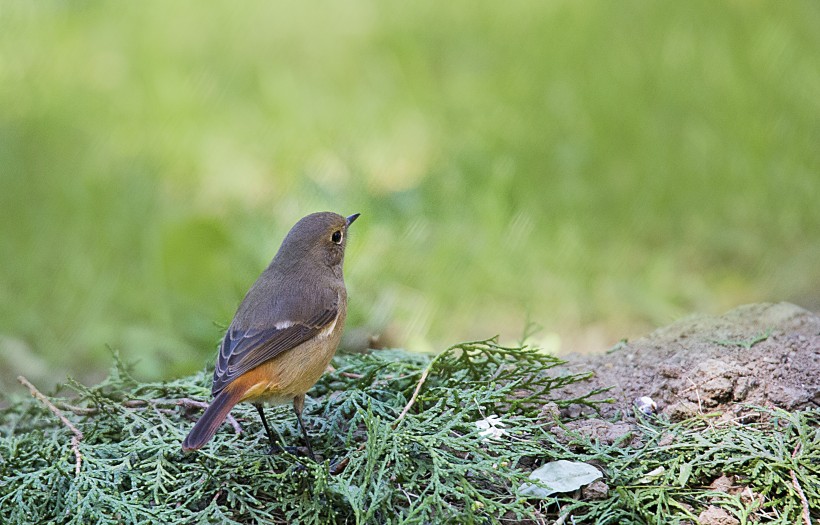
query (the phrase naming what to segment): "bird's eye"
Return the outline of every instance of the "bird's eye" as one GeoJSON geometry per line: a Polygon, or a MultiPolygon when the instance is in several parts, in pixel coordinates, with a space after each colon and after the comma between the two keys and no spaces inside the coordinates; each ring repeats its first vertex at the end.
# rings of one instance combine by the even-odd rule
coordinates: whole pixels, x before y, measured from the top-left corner
{"type": "Polygon", "coordinates": [[[343,236],[341,231],[339,230],[338,230],[334,232],[333,233],[331,237],[332,242],[336,244],[341,244],[343,236]]]}

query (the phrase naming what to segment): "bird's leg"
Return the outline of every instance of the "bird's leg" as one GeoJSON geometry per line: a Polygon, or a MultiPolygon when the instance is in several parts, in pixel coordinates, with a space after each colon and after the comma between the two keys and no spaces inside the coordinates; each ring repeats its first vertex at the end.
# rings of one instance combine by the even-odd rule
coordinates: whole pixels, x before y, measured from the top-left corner
{"type": "Polygon", "coordinates": [[[274,453],[280,451],[281,447],[277,444],[275,442],[271,431],[265,416],[262,404],[258,403],[253,404],[257,410],[262,421],[265,430],[269,440],[271,446],[270,453],[274,453]]]}
{"type": "Polygon", "coordinates": [[[301,395],[294,397],[293,404],[294,410],[299,424],[301,428],[304,439],[310,456],[313,461],[316,462],[316,458],[312,449],[306,429],[302,419],[302,412],[304,407],[305,395],[301,393],[301,395]]]}

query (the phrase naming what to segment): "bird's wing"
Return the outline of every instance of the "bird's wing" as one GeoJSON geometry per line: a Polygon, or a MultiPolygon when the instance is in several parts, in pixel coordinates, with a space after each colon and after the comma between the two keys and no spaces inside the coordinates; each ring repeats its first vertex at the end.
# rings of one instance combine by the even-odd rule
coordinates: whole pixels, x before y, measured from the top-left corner
{"type": "Polygon", "coordinates": [[[307,321],[282,321],[271,327],[242,329],[232,325],[228,330],[222,342],[216,364],[212,390],[213,395],[217,394],[226,386],[236,378],[267,361],[303,343],[331,326],[338,317],[338,303],[336,302],[320,311],[307,321]]]}

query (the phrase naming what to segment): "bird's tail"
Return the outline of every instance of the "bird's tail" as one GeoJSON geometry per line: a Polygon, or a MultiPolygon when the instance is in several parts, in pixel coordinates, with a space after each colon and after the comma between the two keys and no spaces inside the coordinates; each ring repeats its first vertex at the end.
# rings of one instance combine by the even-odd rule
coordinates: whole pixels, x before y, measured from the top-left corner
{"type": "Polygon", "coordinates": [[[242,388],[230,388],[230,386],[218,394],[186,437],[182,444],[182,448],[185,452],[198,449],[205,445],[214,435],[221,424],[225,419],[230,411],[241,399],[245,392],[242,388]]]}

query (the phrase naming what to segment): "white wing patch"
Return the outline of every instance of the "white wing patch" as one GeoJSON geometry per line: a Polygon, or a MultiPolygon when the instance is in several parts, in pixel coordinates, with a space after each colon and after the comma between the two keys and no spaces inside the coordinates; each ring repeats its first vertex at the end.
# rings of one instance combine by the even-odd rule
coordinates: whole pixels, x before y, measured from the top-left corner
{"type": "MultiPolygon", "coordinates": [[[[314,336],[319,339],[324,339],[328,337],[333,331],[335,327],[338,320],[338,315],[334,318],[333,322],[328,325],[323,329],[314,336]]],[[[289,320],[277,322],[273,327],[278,330],[282,330],[293,326],[299,323],[297,323],[289,320]]]]}

